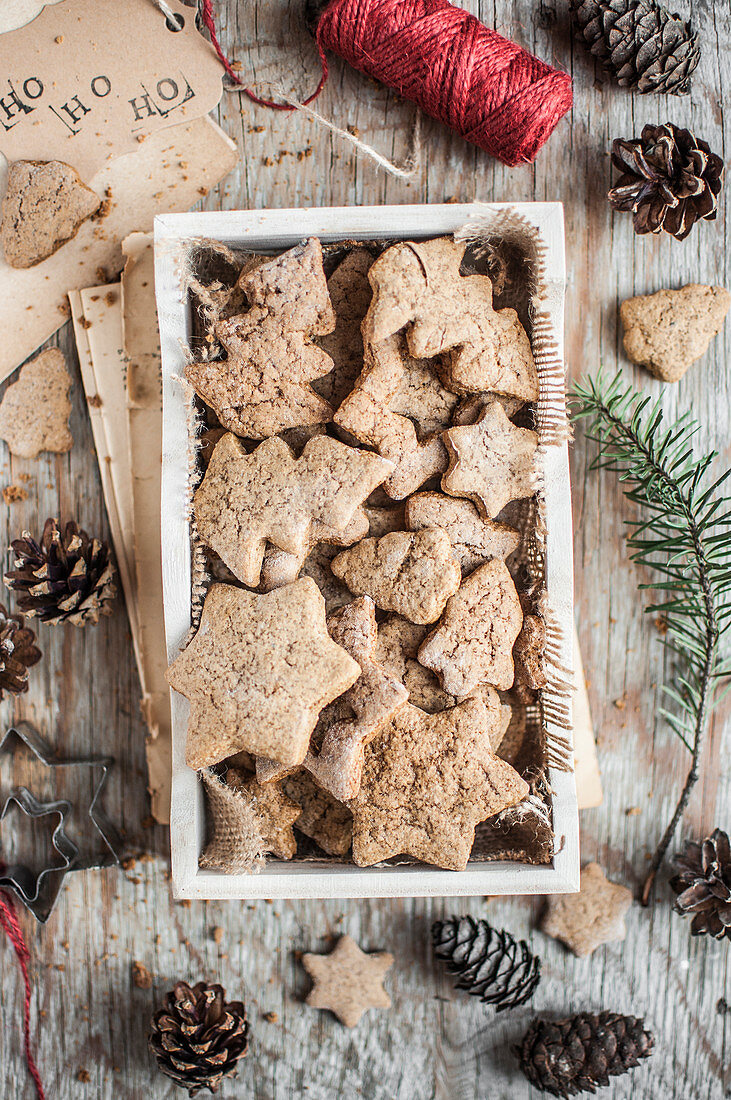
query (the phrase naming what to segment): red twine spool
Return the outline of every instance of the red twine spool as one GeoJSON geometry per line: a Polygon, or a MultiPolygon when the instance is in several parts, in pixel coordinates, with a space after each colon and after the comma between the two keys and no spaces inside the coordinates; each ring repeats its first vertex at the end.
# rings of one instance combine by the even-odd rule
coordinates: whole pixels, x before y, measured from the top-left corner
{"type": "MultiPolygon", "coordinates": [[[[306,102],[311,102],[320,92],[327,78],[326,49],[334,52],[358,70],[394,89],[398,94],[417,103],[423,111],[456,130],[460,135],[510,166],[532,161],[555,127],[572,105],[572,83],[569,75],[555,69],[480,23],[475,17],[445,0],[329,0],[319,16],[315,33],[323,70],[317,90],[306,102]]],[[[222,53],[216,39],[210,0],[202,0],[203,18],[230,76],[240,83],[222,53]]],[[[246,92],[254,101],[284,109],[289,107],[261,100],[250,92],[246,92]]]]}

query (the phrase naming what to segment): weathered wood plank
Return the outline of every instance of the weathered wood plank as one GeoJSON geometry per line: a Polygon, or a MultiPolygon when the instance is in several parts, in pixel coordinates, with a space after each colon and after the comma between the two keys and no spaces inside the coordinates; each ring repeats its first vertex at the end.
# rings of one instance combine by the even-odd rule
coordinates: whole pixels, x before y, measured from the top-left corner
{"type": "MultiPolygon", "coordinates": [[[[498,1019],[452,989],[429,955],[429,922],[448,911],[484,914],[530,940],[543,957],[545,976],[533,1006],[548,1013],[607,1007],[646,1015],[657,1034],[657,1056],[605,1093],[613,1097],[719,1100],[729,1090],[729,1018],[715,1011],[719,997],[731,998],[728,952],[723,944],[691,941],[687,926],[671,913],[665,875],[651,910],[631,909],[626,940],[579,962],[534,930],[539,901],[467,899],[461,907],[438,901],[182,904],[170,900],[163,857],[126,871],[73,876],[45,931],[23,917],[34,960],[33,1022],[49,1097],[136,1100],[181,1095],[156,1074],[145,1048],[146,1016],[175,977],[214,976],[250,1003],[254,1040],[238,1082],[223,1086],[222,1097],[400,1100],[523,1100],[530,1095],[508,1050],[531,1016],[528,1009],[498,1019]],[[294,952],[320,949],[346,929],[366,948],[387,948],[397,959],[387,983],[394,1001],[390,1013],[372,1013],[354,1033],[300,1003],[308,985],[294,952]],[[156,977],[151,992],[131,984],[130,963],[141,959],[156,977]],[[220,946],[211,937],[216,925],[225,931],[220,946]],[[76,1079],[80,1067],[91,1075],[87,1085],[76,1079]],[[271,1010],[279,1015],[274,1024],[260,1018],[271,1010]]],[[[576,105],[532,167],[508,170],[427,119],[423,125],[421,167],[412,182],[394,180],[309,119],[271,112],[231,95],[221,104],[220,120],[242,149],[241,165],[206,203],[212,208],[489,199],[561,199],[565,204],[569,269],[567,343],[570,372],[618,367],[651,393],[662,389],[621,356],[616,309],[625,296],[691,281],[731,283],[727,217],[723,204],[717,223],[702,226],[684,243],[634,238],[629,217],[611,214],[606,202],[611,138],[636,134],[646,120],[691,124],[722,154],[728,146],[730,12],[727,5],[697,3],[692,10],[705,52],[689,99],[637,98],[607,83],[581,48],[572,46],[564,4],[462,0],[464,8],[575,75],[576,105]]],[[[656,716],[664,662],[656,630],[639,612],[636,570],[627,563],[621,528],[627,509],[614,478],[587,472],[587,449],[579,432],[573,454],[578,623],[599,742],[606,802],[583,816],[582,855],[600,860],[611,877],[636,887],[674,801],[686,764],[685,754],[656,716]]],[[[3,721],[26,714],[57,739],[63,751],[112,750],[119,762],[106,805],[126,829],[131,849],[165,851],[165,831],[141,828],[147,812],[138,689],[122,608],[95,630],[41,630],[45,658],[21,704],[3,703],[3,721]]],[[[218,0],[221,39],[249,79],[279,81],[303,94],[314,86],[319,72],[313,46],[302,30],[300,0],[218,0]]],[[[25,525],[35,529],[47,514],[75,515],[96,531],[106,524],[79,378],[72,424],[77,445],[68,457],[25,463],[0,451],[2,485],[30,473],[28,502],[0,509],[2,547],[25,525]]],[[[336,61],[318,110],[399,161],[408,154],[414,110],[336,61]]],[[[662,398],[669,413],[692,408],[702,424],[698,442],[731,456],[731,325],[702,362],[662,398]]],[[[718,713],[708,767],[683,826],[683,834],[729,822],[728,714],[718,713]]],[[[19,1040],[21,985],[10,950],[2,949],[0,1062],[8,1098],[30,1098],[19,1040]]],[[[73,358],[70,333],[65,329],[61,343],[73,358]]]]}

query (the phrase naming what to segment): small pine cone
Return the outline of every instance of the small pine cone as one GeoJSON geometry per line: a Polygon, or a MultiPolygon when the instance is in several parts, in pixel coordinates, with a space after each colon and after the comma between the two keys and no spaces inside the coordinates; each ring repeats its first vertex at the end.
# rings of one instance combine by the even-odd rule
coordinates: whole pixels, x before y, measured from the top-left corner
{"type": "Polygon", "coordinates": [[[41,651],[35,644],[35,633],[24,625],[23,615],[10,615],[4,606],[0,603],[0,700],[6,692],[17,696],[28,691],[28,670],[41,659],[41,651]]]}
{"type": "Polygon", "coordinates": [[[644,1029],[644,1020],[605,1011],[598,1015],[583,1013],[555,1022],[540,1018],[533,1021],[519,1046],[515,1048],[524,1074],[535,1088],[565,1099],[582,1092],[596,1093],[596,1087],[609,1085],[609,1077],[621,1075],[651,1054],[654,1042],[652,1034],[644,1029]]]}
{"type": "Polygon", "coordinates": [[[646,125],[639,139],[627,140],[618,139],[613,142],[612,162],[622,173],[616,184],[608,193],[609,202],[615,210],[633,212],[634,228],[637,234],[664,231],[683,241],[697,220],[715,220],[717,213],[717,200],[723,182],[724,166],[721,157],[712,152],[707,144],[689,131],[668,123],[660,126],[646,125]]]}
{"type": "Polygon", "coordinates": [[[236,1076],[239,1060],[248,1053],[248,1026],[245,1008],[241,1002],[226,1002],[225,990],[219,985],[200,982],[191,988],[186,982],[179,982],[166,994],[164,1007],[153,1015],[148,1042],[162,1072],[188,1091],[191,1098],[204,1088],[215,1094],[223,1078],[236,1076]]]}
{"type": "Polygon", "coordinates": [[[19,609],[30,617],[37,616],[41,621],[51,623],[68,622],[78,625],[97,623],[100,615],[111,613],[110,601],[117,595],[113,579],[114,571],[107,544],[89,536],[72,521],[61,531],[55,519],[47,519],[39,545],[27,531],[11,544],[16,556],[15,569],[5,574],[4,580],[7,587],[20,594],[17,601],[19,609]]]}
{"type": "Polygon", "coordinates": [[[568,0],[579,32],[593,56],[615,75],[619,84],[646,93],[652,92],[677,94],[686,94],[690,91],[691,75],[699,63],[700,55],[697,39],[689,24],[654,0],[568,0]]]}
{"type": "Polygon", "coordinates": [[[693,935],[709,934],[718,939],[726,938],[731,939],[731,848],[728,835],[720,829],[715,829],[713,833],[701,843],[686,842],[683,852],[676,855],[673,864],[679,873],[670,880],[671,887],[678,896],[675,905],[675,911],[683,915],[692,913],[691,931],[693,935]]]}
{"type": "Polygon", "coordinates": [[[437,957],[447,962],[448,971],[459,976],[454,988],[465,990],[500,1011],[518,1006],[529,1000],[540,980],[541,960],[533,956],[524,941],[518,942],[505,930],[495,931],[485,919],[477,920],[467,916],[435,922],[432,928],[433,947],[437,957]]]}

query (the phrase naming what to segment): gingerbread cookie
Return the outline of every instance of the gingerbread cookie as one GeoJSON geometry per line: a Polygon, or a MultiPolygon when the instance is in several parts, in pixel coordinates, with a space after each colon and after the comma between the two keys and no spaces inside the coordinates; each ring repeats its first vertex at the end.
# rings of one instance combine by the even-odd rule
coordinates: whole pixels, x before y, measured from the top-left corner
{"type": "Polygon", "coordinates": [[[431,632],[419,648],[419,661],[439,675],[443,688],[455,697],[465,697],[483,683],[505,691],[512,686],[514,678],[512,649],[521,628],[523,619],[520,601],[510,574],[503,562],[494,560],[478,568],[462,584],[458,592],[448,600],[444,613],[436,629],[431,632]]]}
{"type": "Polygon", "coordinates": [[[587,956],[603,944],[624,939],[626,935],[625,916],[632,903],[632,892],[627,888],[611,882],[597,863],[590,863],[582,869],[579,894],[556,895],[549,898],[546,912],[542,921],[541,928],[544,933],[560,940],[578,957],[587,956]]]}
{"type": "Polygon", "coordinates": [[[392,532],[379,539],[368,538],[334,558],[331,567],[334,575],[344,580],[354,595],[369,595],[381,610],[393,611],[416,623],[432,623],[438,618],[449,596],[458,589],[461,577],[459,565],[453,554],[448,535],[439,528],[413,532],[392,532]]]}
{"type": "Polygon", "coordinates": [[[325,527],[328,540],[347,530],[359,505],[392,469],[391,464],[371,453],[350,447],[329,437],[315,437],[307,443],[299,459],[295,459],[289,447],[277,437],[263,441],[250,455],[235,436],[228,432],[216,446],[204,478],[194,497],[194,511],[200,538],[218,554],[240,581],[253,587],[258,584],[267,541],[302,560],[325,527]]]}
{"type": "Polygon", "coordinates": [[[689,366],[704,354],[713,338],[719,333],[731,303],[731,293],[722,287],[691,284],[676,290],[661,290],[652,295],[635,297],[624,301],[620,308],[620,317],[624,330],[624,348],[631,361],[644,367],[659,380],[676,383],[685,373],[689,366]]]}
{"type": "Polygon", "coordinates": [[[192,641],[168,669],[167,678],[172,687],[191,701],[186,762],[194,769],[210,766],[244,749],[289,764],[301,763],[306,754],[311,733],[324,706],[349,688],[360,674],[360,666],[328,636],[324,601],[314,582],[306,578],[264,595],[222,584],[213,585],[206,597],[199,627],[192,641]]]}
{"type": "Polygon", "coordinates": [[[10,165],[6,192],[3,200],[0,233],[6,260],[12,267],[23,269],[33,267],[54,253],[66,242],[75,236],[81,224],[98,210],[103,200],[84,184],[73,167],[61,161],[18,161],[10,165]]]}
{"type": "Polygon", "coordinates": [[[514,689],[517,696],[522,702],[532,702],[536,692],[544,688],[547,682],[545,667],[545,652],[546,640],[545,623],[541,617],[531,614],[526,614],[519,634],[513,648],[513,657],[515,669],[514,689]]]}
{"type": "Polygon", "coordinates": [[[313,388],[336,410],[352,390],[356,380],[363,367],[363,344],[361,325],[370,305],[372,294],[368,273],[373,263],[373,257],[367,249],[355,248],[344,257],[327,282],[328,289],[336,320],[335,327],[331,334],[319,337],[318,344],[332,358],[334,366],[332,371],[314,383],[313,388]]]}
{"type": "Polygon", "coordinates": [[[371,338],[379,344],[405,328],[411,356],[429,359],[449,352],[445,374],[445,384],[456,393],[495,392],[533,401],[538,399],[538,377],[529,342],[514,310],[495,311],[492,304],[493,290],[490,278],[477,274],[463,276],[460,272],[466,247],[447,237],[433,240],[398,244],[388,249],[371,268],[369,277],[374,290],[374,301],[369,314],[371,338]]]}
{"type": "Polygon", "coordinates": [[[213,333],[227,353],[227,359],[188,363],[184,374],[200,397],[215,411],[222,425],[239,436],[262,440],[288,428],[326,423],[332,416],[332,408],[309,384],[332,370],[333,360],[311,340],[333,331],[335,320],[322,267],[322,253],[319,241],[314,238],[273,259],[244,269],[238,283],[251,305],[247,313],[217,322],[213,333]]]}
{"type": "Polygon", "coordinates": [[[43,352],[21,369],[18,380],[8,387],[0,404],[0,437],[6,441],[12,454],[25,458],[33,458],[42,452],[64,453],[71,449],[73,442],[68,423],[71,410],[69,392],[72,382],[67,370],[64,356],[58,348],[51,348],[43,352]]]}
{"type": "Polygon", "coordinates": [[[433,716],[407,703],[366,749],[360,794],[349,804],[353,812],[353,859],[360,866],[368,866],[397,855],[408,855],[446,869],[465,870],[472,846],[476,825],[524,799],[529,792],[528,784],[507,764],[493,755],[486,727],[490,719],[480,699],[471,699],[433,716]]]}
{"type": "Polygon", "coordinates": [[[449,536],[454,553],[460,564],[463,575],[467,575],[480,565],[492,559],[504,560],[517,549],[521,538],[518,532],[506,525],[481,517],[471,501],[451,497],[439,492],[427,492],[414,495],[407,501],[405,517],[408,529],[412,531],[437,527],[442,528],[449,536]]]}
{"type": "Polygon", "coordinates": [[[332,856],[345,856],[350,849],[352,838],[352,815],[349,809],[315,784],[314,780],[305,771],[299,771],[281,781],[281,785],[286,794],[301,807],[302,813],[296,824],[296,829],[316,842],[323,851],[332,856]]]}
{"type": "Polygon", "coordinates": [[[486,405],[480,418],[474,425],[454,427],[444,432],[444,439],[450,453],[450,465],[442,480],[442,487],[448,494],[472,499],[482,514],[494,519],[509,502],[531,496],[537,488],[537,475],[535,459],[538,442],[538,435],[531,430],[517,427],[509,421],[502,406],[495,400],[486,405]]]}
{"type": "Polygon", "coordinates": [[[392,403],[401,404],[405,395],[401,388],[404,377],[413,370],[423,379],[424,373],[430,370],[429,364],[413,359],[408,353],[403,335],[398,333],[378,343],[370,335],[369,321],[371,314],[370,310],[363,323],[364,351],[364,365],[353,391],[344,401],[333,418],[335,425],[362,443],[374,448],[384,457],[395,462],[395,470],[383,485],[393,499],[404,499],[431,477],[446,470],[448,458],[439,430],[419,434],[411,418],[393,410],[392,403]]]}
{"type": "Polygon", "coordinates": [[[226,785],[249,799],[258,817],[261,835],[268,851],[280,859],[289,860],[296,854],[297,842],[293,832],[292,826],[301,815],[302,811],[299,805],[287,797],[277,784],[260,785],[255,778],[247,778],[238,770],[229,768],[226,778],[226,785]]]}
{"type": "Polygon", "coordinates": [[[364,1012],[370,1008],[389,1008],[391,1004],[390,998],[383,988],[383,977],[393,964],[393,956],[387,952],[364,953],[350,936],[346,935],[339,940],[334,951],[328,955],[305,953],[302,957],[303,966],[314,981],[314,986],[306,998],[308,1006],[331,1010],[344,1025],[351,1028],[357,1026],[364,1012]]]}

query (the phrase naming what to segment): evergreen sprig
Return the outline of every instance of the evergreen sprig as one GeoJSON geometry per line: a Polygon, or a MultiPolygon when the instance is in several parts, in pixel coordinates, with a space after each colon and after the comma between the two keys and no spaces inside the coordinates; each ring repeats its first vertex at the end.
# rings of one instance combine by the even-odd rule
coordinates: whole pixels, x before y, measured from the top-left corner
{"type": "Polygon", "coordinates": [[[678,804],[652,859],[641,897],[646,905],[651,887],[697,780],[707,733],[709,713],[721,701],[720,681],[731,676],[731,668],[723,661],[721,639],[731,624],[731,497],[724,491],[731,469],[709,483],[708,472],[718,452],[695,457],[692,441],[700,426],[687,414],[665,427],[660,403],[624,384],[619,373],[611,381],[601,373],[576,385],[571,396],[571,418],[588,420],[587,437],[600,448],[590,468],[616,471],[627,499],[643,508],[643,518],[627,520],[630,559],[653,570],[659,578],[638,587],[658,593],[658,599],[647,607],[645,612],[661,616],[667,629],[663,640],[673,657],[673,681],[663,686],[673,710],[662,708],[660,712],[691,754],[691,764],[678,804]]]}

